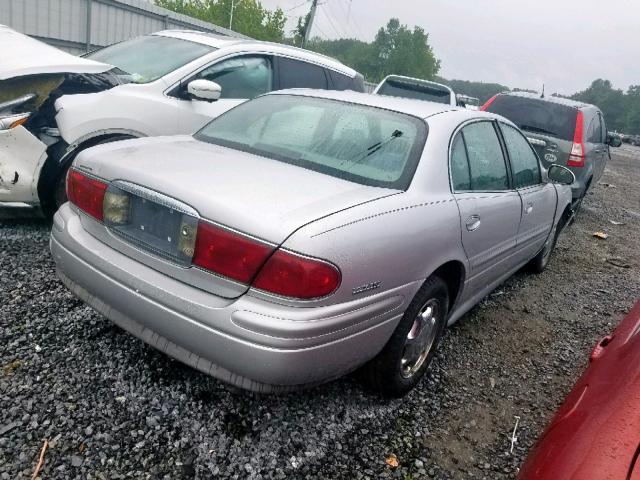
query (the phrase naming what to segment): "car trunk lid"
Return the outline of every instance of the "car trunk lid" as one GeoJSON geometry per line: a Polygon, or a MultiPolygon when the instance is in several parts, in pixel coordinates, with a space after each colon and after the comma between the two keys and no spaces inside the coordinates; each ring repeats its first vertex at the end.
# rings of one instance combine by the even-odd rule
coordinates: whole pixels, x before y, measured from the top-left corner
{"type": "MultiPolygon", "coordinates": [[[[110,245],[128,253],[133,243],[147,252],[135,257],[142,262],[148,261],[148,253],[175,262],[184,269],[189,260],[176,255],[178,231],[186,217],[175,220],[174,215],[192,211],[191,217],[196,216],[267,245],[273,251],[299,228],[315,220],[366,202],[397,193],[397,190],[365,186],[255,155],[198,141],[188,136],[139,139],[101,145],[77,157],[76,168],[96,176],[135,194],[136,215],[135,226],[120,231],[121,242],[110,245]]],[[[211,292],[227,296],[241,295],[248,287],[245,281],[229,292],[230,283],[218,278],[220,288],[212,287],[211,292]]]]}

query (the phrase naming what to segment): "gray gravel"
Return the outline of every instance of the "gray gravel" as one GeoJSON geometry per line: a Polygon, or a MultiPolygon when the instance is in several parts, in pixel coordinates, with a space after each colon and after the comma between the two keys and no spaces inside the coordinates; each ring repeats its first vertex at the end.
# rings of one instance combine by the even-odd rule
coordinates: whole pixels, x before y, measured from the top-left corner
{"type": "Polygon", "coordinates": [[[49,479],[92,478],[264,478],[371,478],[465,478],[488,479],[514,478],[525,454],[586,363],[587,355],[597,339],[612,330],[640,294],[640,257],[637,246],[640,235],[640,150],[627,148],[614,158],[601,182],[587,198],[582,214],[560,241],[548,271],[539,276],[518,273],[460,321],[447,334],[432,369],[420,386],[403,400],[385,401],[364,390],[355,375],[306,392],[280,396],[263,396],[232,390],[215,380],[179,364],[119,330],[73,297],[56,278],[48,247],[48,226],[28,218],[0,221],[0,479],[31,478],[44,439],[49,442],[41,477],[49,479]],[[509,453],[515,414],[521,417],[514,453],[509,453]],[[609,232],[609,240],[598,240],[590,235],[599,229],[609,232]],[[384,462],[393,453],[400,465],[393,469],[384,462]],[[612,258],[630,268],[611,265],[612,258]]]}

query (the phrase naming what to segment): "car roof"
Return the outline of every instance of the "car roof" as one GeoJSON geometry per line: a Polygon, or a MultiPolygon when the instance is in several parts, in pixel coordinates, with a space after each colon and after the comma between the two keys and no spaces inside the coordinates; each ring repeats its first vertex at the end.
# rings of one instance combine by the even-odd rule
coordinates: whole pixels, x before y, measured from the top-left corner
{"type": "Polygon", "coordinates": [[[177,38],[203,44],[219,49],[234,46],[241,46],[247,49],[253,48],[263,50],[266,46],[272,53],[295,56],[300,59],[306,59],[313,63],[320,63],[329,68],[353,77],[357,75],[356,71],[333,58],[314,52],[296,47],[272,42],[268,42],[251,39],[247,37],[243,38],[227,36],[213,33],[190,30],[164,30],[151,34],[156,35],[177,38]]]}
{"type": "Polygon", "coordinates": [[[579,109],[594,107],[594,106],[590,104],[561,97],[555,96],[549,96],[541,97],[538,93],[522,92],[506,92],[499,95],[525,98],[537,100],[545,102],[563,105],[574,108],[579,109]]]}
{"type": "Polygon", "coordinates": [[[306,89],[286,89],[268,93],[267,95],[295,95],[329,99],[375,107],[407,114],[424,119],[441,113],[453,111],[463,113],[467,113],[469,117],[488,116],[496,118],[503,118],[486,112],[479,112],[470,110],[460,107],[439,103],[400,97],[396,97],[357,92],[349,90],[341,91],[306,89]]]}

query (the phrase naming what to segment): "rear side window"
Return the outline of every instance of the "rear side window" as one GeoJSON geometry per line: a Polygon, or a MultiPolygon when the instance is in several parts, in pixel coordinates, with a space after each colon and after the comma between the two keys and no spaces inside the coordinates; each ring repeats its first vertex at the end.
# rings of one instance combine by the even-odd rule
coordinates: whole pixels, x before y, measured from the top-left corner
{"type": "Polygon", "coordinates": [[[462,135],[466,151],[470,175],[470,190],[479,191],[503,191],[509,188],[508,176],[502,148],[492,121],[470,123],[462,129],[462,135]]]}
{"type": "Polygon", "coordinates": [[[487,111],[498,114],[512,121],[523,131],[546,135],[569,141],[573,141],[577,115],[577,109],[572,107],[547,101],[540,99],[507,95],[498,95],[492,103],[488,106],[487,111]]]}
{"type": "Polygon", "coordinates": [[[325,70],[325,71],[329,78],[331,87],[334,90],[349,90],[352,86],[353,79],[350,77],[331,70],[325,70]]]}
{"type": "Polygon", "coordinates": [[[281,57],[278,60],[279,65],[280,89],[295,88],[303,88],[328,89],[327,79],[323,68],[313,64],[281,57]]]}
{"type": "Polygon", "coordinates": [[[501,124],[503,135],[511,163],[515,187],[520,188],[540,184],[541,182],[541,176],[539,162],[537,157],[529,143],[523,135],[515,129],[509,125],[501,124]]]}
{"type": "Polygon", "coordinates": [[[454,191],[462,191],[471,190],[469,165],[463,138],[462,133],[458,133],[455,138],[452,146],[450,166],[451,166],[451,178],[454,191]]]}

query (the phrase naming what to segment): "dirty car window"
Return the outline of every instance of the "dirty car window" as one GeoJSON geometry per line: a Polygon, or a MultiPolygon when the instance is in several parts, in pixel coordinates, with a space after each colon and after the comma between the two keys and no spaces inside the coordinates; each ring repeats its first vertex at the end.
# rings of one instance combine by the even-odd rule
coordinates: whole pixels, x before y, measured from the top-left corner
{"type": "Polygon", "coordinates": [[[115,44],[87,55],[85,58],[113,65],[127,74],[128,79],[135,83],[146,83],[154,81],[163,76],[216,49],[215,48],[197,43],[180,39],[153,35],[136,37],[130,40],[115,44]]]}
{"type": "Polygon", "coordinates": [[[424,121],[408,115],[367,106],[326,99],[289,95],[267,95],[241,105],[215,119],[195,135],[198,140],[230,147],[365,185],[404,189],[408,187],[416,168],[427,134],[427,126],[424,121]]]}

